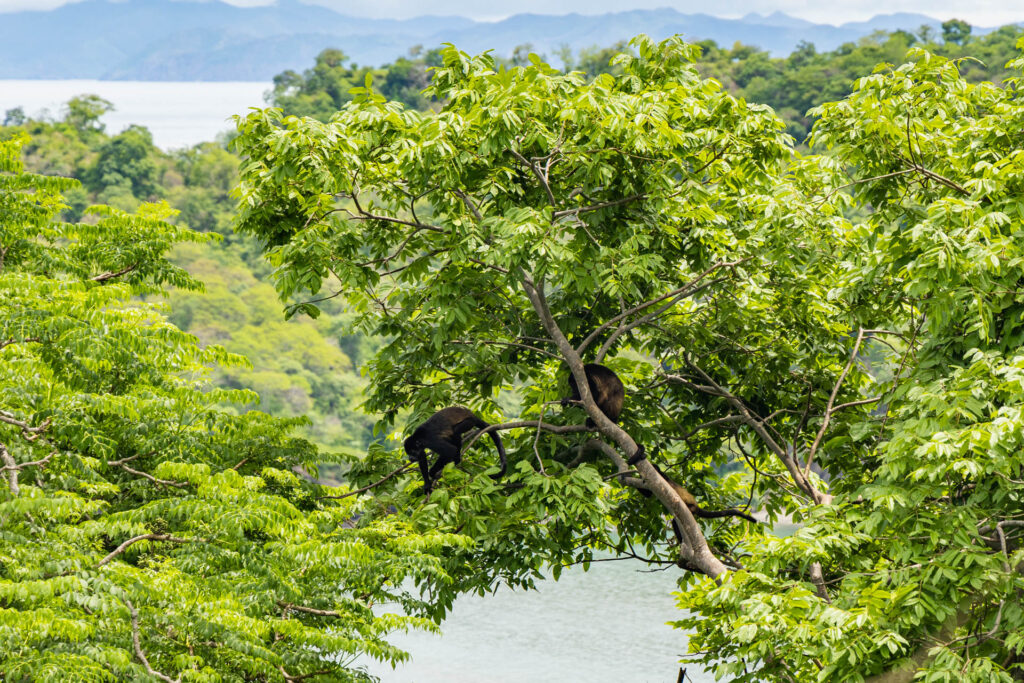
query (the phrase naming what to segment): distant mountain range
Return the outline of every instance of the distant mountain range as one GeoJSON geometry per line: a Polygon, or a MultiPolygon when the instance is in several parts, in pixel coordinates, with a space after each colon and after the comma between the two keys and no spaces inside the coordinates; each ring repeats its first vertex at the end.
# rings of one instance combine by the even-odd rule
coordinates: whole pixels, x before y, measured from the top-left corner
{"type": "Polygon", "coordinates": [[[882,14],[868,21],[835,26],[816,24],[779,13],[767,15],[750,14],[740,19],[723,19],[704,14],[682,14],[672,9],[636,10],[590,16],[575,14],[557,16],[521,14],[496,22],[481,22],[459,17],[426,16],[407,20],[369,19],[343,15],[323,7],[303,4],[295,0],[279,0],[272,6],[241,8],[221,2],[183,2],[179,0],[88,0],[47,11],[0,12],[0,78],[213,81],[267,81],[285,69],[301,70],[310,66],[318,52],[327,47],[339,48],[359,64],[383,65],[406,53],[414,44],[430,48],[447,41],[472,54],[490,49],[508,56],[516,45],[531,43],[534,50],[554,60],[554,50],[565,44],[575,51],[588,46],[608,46],[643,32],[657,39],[679,33],[692,40],[711,39],[726,47],[737,41],[761,47],[777,55],[787,54],[801,41],[813,42],[819,50],[829,50],[877,30],[916,29],[925,23],[939,28],[940,21],[921,14],[882,14]]]}

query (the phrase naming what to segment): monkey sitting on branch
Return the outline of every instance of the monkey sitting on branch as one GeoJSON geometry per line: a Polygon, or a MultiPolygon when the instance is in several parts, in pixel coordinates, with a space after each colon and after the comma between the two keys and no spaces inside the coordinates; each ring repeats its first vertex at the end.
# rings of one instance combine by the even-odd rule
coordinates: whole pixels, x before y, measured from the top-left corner
{"type": "MultiPolygon", "coordinates": [[[[617,424],[623,407],[625,394],[624,384],[614,371],[605,366],[597,364],[584,364],[584,369],[590,393],[596,405],[610,421],[617,424]]],[[[571,395],[561,400],[563,407],[582,400],[575,376],[570,372],[568,379],[571,395]]],[[[638,448],[636,452],[628,461],[628,465],[633,465],[645,458],[645,451],[643,445],[637,444],[638,448]]],[[[596,426],[593,420],[589,416],[586,421],[586,426],[592,428],[596,426]]]]}
{"type": "MultiPolygon", "coordinates": [[[[453,406],[438,411],[417,427],[404,442],[404,448],[410,459],[418,464],[424,481],[424,494],[429,495],[443,468],[449,463],[459,464],[461,460],[462,442],[462,435],[474,429],[481,429],[491,426],[465,407],[453,406]],[[433,466],[428,468],[427,448],[439,456],[433,466]]],[[[504,476],[507,467],[506,454],[500,436],[495,432],[488,433],[496,445],[500,459],[500,472],[492,477],[497,480],[504,476]]]]}

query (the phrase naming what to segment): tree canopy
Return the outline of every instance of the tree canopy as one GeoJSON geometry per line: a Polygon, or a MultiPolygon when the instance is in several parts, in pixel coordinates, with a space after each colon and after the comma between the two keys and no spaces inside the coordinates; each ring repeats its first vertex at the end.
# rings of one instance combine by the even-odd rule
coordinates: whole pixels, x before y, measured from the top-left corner
{"type": "Polygon", "coordinates": [[[168,222],[172,212],[165,204],[145,204],[134,215],[104,206],[90,208],[83,223],[55,221],[75,180],[27,173],[20,160],[23,136],[0,141],[0,672],[6,681],[295,681],[320,676],[336,680],[369,680],[353,661],[359,655],[393,662],[407,656],[385,640],[396,629],[430,626],[435,609],[412,588],[419,582],[445,583],[439,554],[465,540],[442,532],[412,534],[399,519],[380,519],[356,529],[357,499],[334,501],[321,498],[333,492],[309,481],[332,456],[291,434],[302,419],[279,419],[253,410],[240,414],[229,406],[256,402],[252,391],[213,388],[207,379],[211,365],[243,365],[246,360],[215,345],[205,346],[167,321],[160,306],[139,300],[168,286],[196,290],[201,283],[166,258],[175,243],[206,243],[212,238],[168,222]],[[400,604],[402,615],[390,614],[381,604],[400,604]]]}
{"type": "Polygon", "coordinates": [[[849,97],[818,109],[811,156],[795,153],[783,122],[765,107],[738,100],[696,70],[697,49],[676,38],[656,44],[641,36],[613,62],[621,75],[562,74],[533,56],[529,66],[510,68],[448,48],[426,94],[445,104],[439,112],[414,112],[364,87],[326,123],[265,109],[238,120],[237,150],[244,156],[237,229],[263,239],[279,293],[293,312],[315,316],[324,298],[344,295],[360,329],[387,340],[370,363],[369,408],[384,413],[382,429],[410,410],[405,433],[441,406],[466,404],[504,432],[511,464],[506,482],[490,480],[495,458],[477,445],[426,501],[414,476],[402,472],[402,450],[377,446],[349,472],[352,487],[370,485],[364,520],[397,517],[419,530],[458,531],[474,540],[444,559],[451,582],[434,595],[442,606],[458,591],[488,591],[497,581],[530,586],[541,568],[589,561],[598,550],[680,567],[680,627],[691,629],[689,657],[738,681],[819,681],[1008,680],[1019,671],[1022,538],[1020,340],[1021,225],[1019,135],[1024,108],[1018,89],[969,83],[951,61],[918,48],[907,63],[860,79],[849,97]],[[804,526],[788,539],[739,519],[699,521],[653,464],[694,493],[705,510],[751,505],[771,521],[792,517],[804,526]],[[627,398],[621,425],[608,421],[585,389],[584,362],[605,363],[625,381],[627,398]],[[572,373],[595,429],[587,429],[580,410],[550,406],[566,393],[566,373],[572,373]],[[682,529],[679,543],[667,533],[666,514],[682,529]],[[649,459],[626,466],[641,443],[649,459]]]}

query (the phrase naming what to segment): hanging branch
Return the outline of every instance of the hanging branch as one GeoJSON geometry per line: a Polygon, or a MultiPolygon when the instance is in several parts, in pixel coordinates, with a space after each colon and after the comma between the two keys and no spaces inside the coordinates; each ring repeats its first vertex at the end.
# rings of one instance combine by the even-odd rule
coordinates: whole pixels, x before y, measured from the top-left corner
{"type": "Polygon", "coordinates": [[[128,598],[124,597],[122,600],[130,612],[132,628],[132,639],[134,651],[137,657],[144,666],[148,674],[168,683],[180,683],[180,679],[172,679],[164,674],[153,669],[141,648],[139,622],[138,612],[128,598]]]}

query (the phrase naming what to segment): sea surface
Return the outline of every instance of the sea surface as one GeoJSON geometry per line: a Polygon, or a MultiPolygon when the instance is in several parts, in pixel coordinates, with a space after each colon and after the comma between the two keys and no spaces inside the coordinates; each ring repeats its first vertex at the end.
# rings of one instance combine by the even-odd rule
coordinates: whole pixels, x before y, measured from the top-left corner
{"type": "Polygon", "coordinates": [[[666,624],[681,617],[673,596],[680,571],[676,568],[651,572],[644,563],[631,559],[622,561],[594,562],[586,573],[579,567],[564,572],[559,581],[540,582],[538,591],[500,589],[488,596],[465,595],[458,598],[449,617],[441,624],[442,636],[420,632],[396,635],[389,640],[411,654],[411,661],[394,668],[372,661],[366,668],[386,683],[676,683],[681,666],[686,666],[687,683],[713,683],[715,677],[694,665],[680,665],[679,661],[687,646],[687,634],[666,624]]]}
{"type": "Polygon", "coordinates": [[[229,118],[235,114],[246,114],[249,107],[265,107],[264,93],[272,89],[272,84],[263,82],[151,82],[84,80],[0,80],[0,124],[7,110],[20,106],[31,118],[62,118],[62,106],[73,97],[85,94],[95,94],[113,103],[115,109],[101,119],[108,133],[116,134],[130,125],[142,125],[149,129],[157,146],[165,150],[186,147],[215,139],[218,134],[235,127],[229,118]]]}

